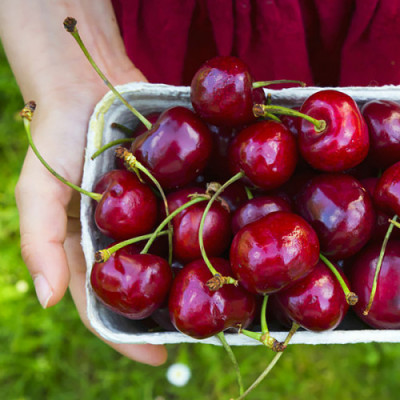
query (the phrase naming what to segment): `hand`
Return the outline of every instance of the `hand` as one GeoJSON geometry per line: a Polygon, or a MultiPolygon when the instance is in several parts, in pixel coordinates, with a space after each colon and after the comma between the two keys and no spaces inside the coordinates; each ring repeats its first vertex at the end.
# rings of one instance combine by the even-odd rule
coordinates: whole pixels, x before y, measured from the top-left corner
{"type": "MultiPolygon", "coordinates": [[[[45,308],[55,305],[63,296],[68,286],[81,318],[88,329],[92,330],[86,314],[86,302],[85,279],[86,269],[85,262],[80,244],[79,195],[53,177],[30,150],[26,157],[16,190],[16,197],[20,215],[21,244],[22,256],[32,276],[40,303],[45,308]]],[[[97,76],[94,80],[88,79],[66,85],[60,84],[42,94],[36,99],[37,107],[32,123],[32,135],[35,143],[45,160],[59,173],[73,183],[80,185],[82,172],[84,151],[88,121],[95,105],[108,90],[97,76]]],[[[163,346],[118,344],[106,342],[112,347],[124,355],[134,360],[153,365],[158,365],[166,361],[166,351],[163,346]]],[[[132,66],[123,76],[119,74],[117,83],[132,81],[145,80],[144,76],[132,66]]]]}

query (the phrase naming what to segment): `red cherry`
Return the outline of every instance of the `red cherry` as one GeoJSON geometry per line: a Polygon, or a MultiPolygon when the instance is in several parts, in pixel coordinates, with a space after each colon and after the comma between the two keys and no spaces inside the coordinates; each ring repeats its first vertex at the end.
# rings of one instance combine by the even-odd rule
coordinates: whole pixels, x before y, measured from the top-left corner
{"type": "Polygon", "coordinates": [[[400,329],[400,241],[395,240],[388,242],[377,282],[377,287],[375,297],[368,315],[364,315],[363,313],[369,301],[377,263],[381,249],[381,243],[374,243],[366,248],[353,260],[352,265],[347,271],[352,288],[357,294],[359,298],[358,303],[354,306],[354,310],[359,317],[370,326],[380,329],[400,329]]]}
{"type": "Polygon", "coordinates": [[[113,311],[126,317],[132,319],[141,319],[149,317],[163,302],[167,295],[171,285],[172,279],[172,274],[171,269],[166,260],[160,257],[149,254],[134,254],[130,251],[123,248],[112,254],[106,262],[94,264],[91,273],[90,281],[94,292],[100,301],[113,311]]]}
{"type": "MultiPolygon", "coordinates": [[[[197,339],[204,339],[230,328],[247,327],[253,320],[256,308],[256,301],[254,296],[246,291],[240,286],[226,285],[216,291],[211,291],[206,284],[212,275],[203,260],[196,260],[185,266],[174,279],[170,293],[169,302],[170,317],[177,330],[197,339]]],[[[228,261],[220,258],[211,258],[210,261],[219,273],[224,276],[232,275],[228,261]]]]}
{"type": "MultiPolygon", "coordinates": [[[[273,296],[287,316],[292,320],[304,328],[313,331],[322,331],[335,329],[342,321],[348,310],[349,306],[341,286],[335,276],[323,262],[319,261],[312,271],[305,277],[297,281],[291,286],[280,291],[273,296]]],[[[349,283],[343,273],[338,269],[347,285],[349,283]]]]}
{"type": "Polygon", "coordinates": [[[380,209],[387,213],[391,215],[395,214],[400,216],[400,161],[388,168],[384,171],[382,175],[379,179],[376,186],[374,193],[374,198],[375,202],[380,209]]]}
{"type": "Polygon", "coordinates": [[[269,190],[277,188],[289,179],[295,169],[297,161],[297,149],[296,140],[284,125],[275,121],[262,121],[251,125],[239,133],[231,143],[229,151],[229,166],[233,175],[242,169],[247,179],[252,184],[265,190],[269,190]]]}
{"type": "Polygon", "coordinates": [[[246,64],[238,58],[230,56],[219,56],[205,62],[199,69],[194,76],[191,83],[191,101],[194,109],[206,122],[216,125],[233,127],[243,125],[255,120],[252,108],[255,101],[259,103],[265,99],[262,89],[252,90],[253,79],[246,64]]]}
{"type": "Polygon", "coordinates": [[[234,237],[230,251],[230,260],[234,274],[241,284],[252,293],[265,294],[274,293],[308,274],[319,260],[319,242],[316,234],[309,224],[301,217],[292,213],[277,211],[243,227],[234,237]]]}
{"type": "Polygon", "coordinates": [[[137,158],[159,182],[164,189],[170,189],[183,186],[193,181],[203,170],[206,166],[212,149],[212,140],[210,132],[206,124],[199,119],[192,111],[183,107],[174,107],[163,112],[157,121],[150,130],[135,141],[132,146],[132,152],[137,158]]]}
{"type": "Polygon", "coordinates": [[[95,221],[98,228],[103,234],[117,240],[124,240],[150,232],[157,221],[158,213],[158,204],[157,199],[150,187],[140,181],[135,174],[125,170],[112,170],[102,176],[95,186],[94,191],[102,194],[102,198],[98,203],[95,210],[95,221]]]}
{"type": "Polygon", "coordinates": [[[369,147],[369,138],[367,126],[354,100],[346,94],[335,90],[321,90],[310,96],[301,107],[300,112],[316,119],[325,121],[326,127],[321,132],[317,132],[314,125],[303,118],[300,123],[298,140],[301,154],[308,163],[315,168],[323,171],[338,172],[351,168],[360,163],[367,155],[369,147]]]}

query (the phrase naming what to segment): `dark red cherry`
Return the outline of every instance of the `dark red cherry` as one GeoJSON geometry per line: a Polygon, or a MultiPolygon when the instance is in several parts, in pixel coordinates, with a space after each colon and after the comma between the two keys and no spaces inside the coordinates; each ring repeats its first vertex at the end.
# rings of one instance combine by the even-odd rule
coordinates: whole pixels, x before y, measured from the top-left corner
{"type": "Polygon", "coordinates": [[[117,240],[125,240],[143,234],[149,233],[156,223],[158,216],[158,204],[157,199],[150,187],[140,181],[134,173],[124,170],[112,170],[105,174],[95,185],[94,191],[102,194],[102,198],[98,203],[95,210],[95,221],[98,228],[101,232],[107,236],[117,240]]]}
{"type": "Polygon", "coordinates": [[[365,104],[362,109],[362,113],[369,129],[370,141],[370,150],[368,158],[377,166],[381,168],[386,168],[400,160],[400,105],[395,102],[387,100],[372,100],[365,104]]]}
{"type": "Polygon", "coordinates": [[[285,211],[289,212],[292,211],[290,203],[279,196],[267,195],[263,195],[249,200],[236,210],[232,216],[232,231],[234,235],[243,227],[248,224],[259,219],[264,216],[277,211],[285,211]]]}
{"type": "Polygon", "coordinates": [[[90,281],[94,292],[100,301],[113,311],[126,317],[132,319],[143,319],[148,317],[162,304],[166,297],[170,288],[172,280],[172,274],[171,269],[166,260],[160,257],[149,254],[135,254],[123,248],[112,254],[106,262],[94,264],[91,273],[90,281]]]}
{"type": "Polygon", "coordinates": [[[388,168],[384,171],[382,175],[379,179],[376,186],[374,194],[374,198],[375,202],[379,208],[390,215],[396,214],[400,216],[400,161],[388,168]]]}
{"type": "Polygon", "coordinates": [[[227,204],[231,213],[232,213],[239,207],[248,200],[248,197],[245,186],[240,180],[231,184],[221,193],[219,197],[224,200],[227,204]]]}
{"type": "Polygon", "coordinates": [[[317,132],[314,125],[305,119],[301,119],[298,138],[300,151],[304,159],[313,167],[319,170],[330,172],[339,172],[353,167],[361,162],[367,155],[369,147],[369,138],[367,126],[355,101],[347,94],[334,90],[321,90],[310,96],[303,104],[300,111],[318,120],[324,120],[327,126],[322,132],[317,132]]]}
{"type": "MultiPolygon", "coordinates": [[[[325,264],[320,260],[312,271],[305,277],[297,281],[291,286],[280,291],[274,295],[275,300],[280,304],[281,308],[291,320],[308,330],[315,331],[323,331],[335,329],[342,321],[348,310],[348,305],[342,288],[338,280],[325,264]]],[[[338,269],[346,283],[348,283],[347,279],[342,272],[338,269]]]]}
{"type": "MultiPolygon", "coordinates": [[[[225,285],[216,291],[211,291],[205,283],[213,277],[203,260],[195,260],[184,267],[174,279],[169,298],[169,307],[171,319],[176,328],[183,333],[197,339],[204,339],[230,328],[247,327],[253,320],[256,308],[255,296],[244,290],[241,286],[225,285]]],[[[232,274],[228,261],[221,258],[210,258],[211,263],[222,276],[228,276],[232,274]]]]}
{"type": "Polygon", "coordinates": [[[358,303],[354,306],[354,310],[359,317],[370,326],[380,329],[400,329],[400,241],[394,240],[390,240],[387,245],[377,284],[376,292],[372,306],[366,317],[363,313],[369,301],[377,263],[381,249],[381,243],[375,243],[370,245],[354,258],[352,265],[347,271],[352,289],[357,293],[359,299],[358,303]]]}
{"type": "Polygon", "coordinates": [[[371,236],[375,223],[375,214],[371,198],[359,181],[349,175],[341,174],[322,174],[311,179],[296,198],[296,208],[300,215],[310,223],[318,234],[321,246],[321,251],[329,258],[338,260],[351,256],[361,249],[367,242],[371,236]]]}
{"type": "Polygon", "coordinates": [[[265,294],[274,293],[308,274],[319,260],[319,242],[316,234],[309,224],[301,217],[292,213],[277,211],[243,227],[234,237],[230,250],[230,262],[235,276],[244,287],[252,293],[265,294]]]}
{"type": "Polygon", "coordinates": [[[212,150],[212,140],[210,132],[206,124],[199,119],[191,110],[183,107],[175,107],[167,110],[162,113],[157,121],[149,131],[145,133],[134,142],[132,146],[132,152],[137,158],[150,172],[159,182],[164,189],[170,189],[183,186],[193,181],[203,170],[206,166],[212,150]]]}
{"type": "Polygon", "coordinates": [[[288,180],[294,171],[297,163],[297,149],[296,140],[284,125],[275,121],[262,121],[251,125],[239,133],[232,142],[229,149],[229,166],[232,174],[235,174],[241,170],[245,173],[246,179],[253,185],[265,190],[269,190],[277,188],[288,180]]]}
{"type": "MultiPolygon", "coordinates": [[[[173,232],[173,252],[176,259],[185,263],[201,258],[201,254],[198,237],[200,224],[207,202],[205,201],[191,206],[184,210],[172,220],[173,232]]],[[[231,222],[231,217],[229,212],[218,202],[214,202],[209,211],[205,220],[203,232],[204,247],[208,256],[219,256],[229,247],[230,241],[232,235],[230,226],[231,222]]],[[[170,212],[172,212],[180,206],[189,201],[188,194],[199,193],[204,193],[204,190],[199,191],[195,188],[186,188],[169,194],[167,197],[170,212]]]]}
{"type": "Polygon", "coordinates": [[[252,109],[254,102],[263,102],[264,98],[262,89],[258,89],[254,91],[252,87],[253,79],[246,64],[238,58],[230,56],[218,56],[204,63],[199,69],[194,76],[191,83],[191,100],[194,110],[206,121],[211,124],[231,127],[243,125],[255,120],[252,109]]]}

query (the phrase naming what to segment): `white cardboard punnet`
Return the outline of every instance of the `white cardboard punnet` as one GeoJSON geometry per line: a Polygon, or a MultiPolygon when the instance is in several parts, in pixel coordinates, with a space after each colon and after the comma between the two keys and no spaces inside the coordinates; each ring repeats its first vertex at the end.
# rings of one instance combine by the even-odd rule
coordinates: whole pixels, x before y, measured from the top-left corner
{"type": "MultiPolygon", "coordinates": [[[[161,344],[191,342],[221,345],[218,339],[211,338],[200,341],[178,332],[148,332],[141,322],[129,320],[106,309],[96,298],[90,285],[90,274],[94,259],[95,251],[103,248],[110,242],[97,231],[93,218],[93,202],[88,196],[81,196],[82,245],[87,266],[86,286],[88,318],[94,329],[107,340],[118,343],[140,343],[161,344]]],[[[88,131],[82,186],[85,190],[92,190],[95,182],[107,171],[113,168],[115,160],[113,150],[108,150],[94,160],[91,159],[92,154],[103,144],[115,139],[124,137],[122,133],[110,126],[114,121],[131,128],[135,127],[140,121],[109,91],[97,105],[91,118],[88,131]]],[[[301,330],[294,335],[291,344],[338,344],[368,342],[400,342],[400,330],[373,330],[362,323],[350,312],[341,325],[334,331],[315,333],[301,330]]],[[[185,106],[190,108],[190,87],[179,87],[157,84],[132,83],[116,87],[124,98],[142,113],[146,114],[175,106],[185,106]]],[[[348,87],[338,89],[348,94],[361,106],[367,101],[374,99],[400,101],[400,88],[396,86],[386,86],[382,87],[348,87]]],[[[308,87],[279,90],[267,90],[272,96],[273,104],[293,107],[301,105],[308,96],[323,88],[308,87]]],[[[243,335],[227,332],[226,337],[230,345],[257,345],[261,343],[243,335]]],[[[274,331],[272,326],[272,335],[278,340],[283,341],[288,332],[274,331]]]]}

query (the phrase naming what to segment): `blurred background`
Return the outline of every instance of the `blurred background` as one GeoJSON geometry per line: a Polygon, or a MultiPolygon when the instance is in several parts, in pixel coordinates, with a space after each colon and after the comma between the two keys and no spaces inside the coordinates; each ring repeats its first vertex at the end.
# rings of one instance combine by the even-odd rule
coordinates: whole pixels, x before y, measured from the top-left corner
{"type": "MultiPolygon", "coordinates": [[[[3,52],[0,47],[0,306],[0,399],[11,400],[74,399],[95,400],[134,399],[146,400],[201,399],[229,399],[238,395],[235,374],[228,358],[222,348],[200,344],[168,345],[169,359],[165,365],[157,368],[146,366],[127,360],[109,348],[83,327],[68,293],[57,306],[47,310],[42,309],[36,299],[32,281],[20,257],[18,219],[14,196],[14,189],[27,147],[23,126],[18,114],[23,102],[3,52]],[[179,380],[180,372],[171,377],[167,375],[168,368],[175,363],[183,363],[190,369],[191,376],[187,383],[179,380]]],[[[248,398],[253,399],[311,400],[336,399],[344,400],[385,398],[398,400],[400,385],[398,374],[400,363],[400,344],[372,344],[316,346],[294,345],[289,347],[268,377],[248,398]]],[[[260,346],[251,347],[234,348],[243,376],[245,387],[249,386],[264,369],[274,354],[260,346]]]]}

